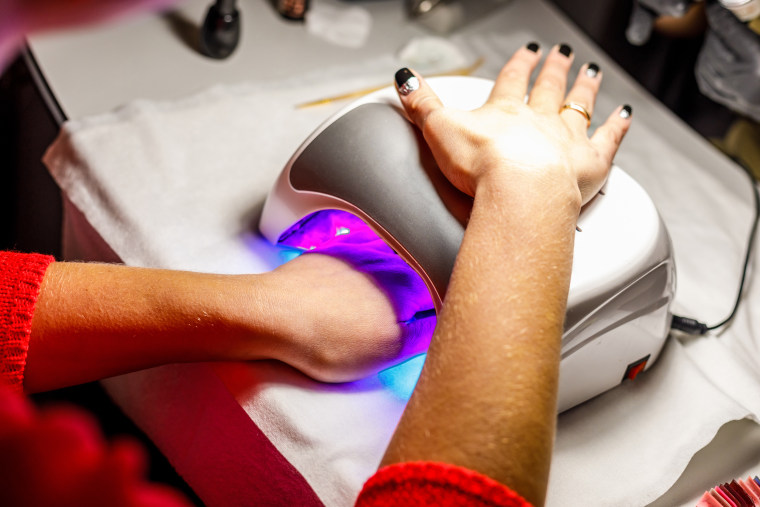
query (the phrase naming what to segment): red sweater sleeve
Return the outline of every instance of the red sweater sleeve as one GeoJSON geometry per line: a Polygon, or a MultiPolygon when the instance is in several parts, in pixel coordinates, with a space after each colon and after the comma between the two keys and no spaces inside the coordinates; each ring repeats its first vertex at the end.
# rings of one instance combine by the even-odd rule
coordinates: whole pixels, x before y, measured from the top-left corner
{"type": "Polygon", "coordinates": [[[512,490],[491,478],[468,469],[443,463],[421,462],[395,464],[382,468],[366,482],[356,503],[356,507],[425,506],[434,505],[443,507],[464,505],[476,507],[532,507],[529,503],[512,490]]]}
{"type": "Polygon", "coordinates": [[[49,264],[54,261],[54,257],[37,254],[27,254],[11,252],[0,252],[0,382],[6,383],[16,390],[21,392],[31,329],[32,317],[43,277],[49,264]]]}

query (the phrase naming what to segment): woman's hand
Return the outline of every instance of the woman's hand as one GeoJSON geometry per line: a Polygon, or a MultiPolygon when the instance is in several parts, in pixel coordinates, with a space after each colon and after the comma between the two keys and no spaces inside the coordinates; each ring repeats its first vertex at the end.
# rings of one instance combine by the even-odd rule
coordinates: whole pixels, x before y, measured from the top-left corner
{"type": "Polygon", "coordinates": [[[341,252],[326,251],[329,255],[305,254],[281,266],[271,273],[267,282],[270,292],[280,299],[281,324],[276,327],[277,345],[270,355],[300,370],[315,379],[328,382],[340,382],[360,379],[417,355],[427,349],[436,322],[435,315],[415,319],[415,313],[432,309],[432,301],[422,280],[395,253],[371,252],[366,264],[352,259],[351,264],[341,259],[341,252]]]}
{"type": "Polygon", "coordinates": [[[35,308],[24,375],[24,387],[29,393],[49,390],[170,363],[200,361],[278,359],[316,379],[330,382],[353,381],[367,376],[427,349],[436,317],[414,318],[415,313],[433,306],[421,281],[409,268],[401,270],[396,254],[362,271],[335,257],[308,253],[270,272],[252,275],[223,275],[89,263],[53,263],[48,267],[35,308]]]}
{"type": "Polygon", "coordinates": [[[572,53],[566,45],[553,47],[525,103],[530,76],[541,57],[536,44],[519,49],[502,70],[486,105],[470,113],[445,108],[424,81],[415,82],[403,68],[397,76],[401,100],[411,119],[421,128],[442,171],[461,190],[474,196],[473,207],[422,374],[383,459],[383,465],[417,461],[449,463],[475,470],[509,486],[536,506],[543,506],[555,431],[561,340],[571,273],[576,222],[581,204],[592,198],[605,181],[614,155],[630,121],[630,107],[618,108],[589,140],[586,132],[593,107],[601,78],[597,65],[585,65],[570,93],[565,97],[566,75],[572,63],[572,53]],[[563,108],[570,101],[577,109],[563,108]]]}
{"type": "Polygon", "coordinates": [[[596,64],[583,65],[571,91],[566,95],[567,75],[573,60],[572,50],[566,45],[552,47],[526,101],[530,77],[542,56],[537,44],[531,44],[517,51],[500,72],[490,97],[482,107],[473,111],[461,111],[445,107],[424,80],[407,69],[400,70],[396,76],[402,102],[410,118],[422,131],[441,170],[456,187],[470,195],[474,195],[480,181],[486,177],[510,178],[527,177],[546,186],[548,191],[564,186],[578,192],[581,203],[587,203],[603,185],[620,142],[630,124],[631,108],[627,106],[617,108],[589,140],[587,130],[590,122],[580,110],[569,108],[562,109],[564,104],[575,103],[592,115],[602,76],[596,64]],[[404,83],[413,85],[416,77],[420,87],[404,94],[404,83]]]}

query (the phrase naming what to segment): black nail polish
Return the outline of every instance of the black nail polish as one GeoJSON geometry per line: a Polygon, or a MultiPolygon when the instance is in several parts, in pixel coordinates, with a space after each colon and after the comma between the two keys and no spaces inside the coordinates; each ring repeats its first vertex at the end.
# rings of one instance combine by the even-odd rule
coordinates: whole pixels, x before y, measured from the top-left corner
{"type": "Polygon", "coordinates": [[[599,72],[600,69],[598,65],[594,63],[589,63],[585,72],[585,74],[589,77],[593,78],[597,76],[599,72]]]}
{"type": "Polygon", "coordinates": [[[397,71],[395,75],[395,81],[399,92],[403,95],[408,95],[419,88],[419,80],[415,76],[408,68],[404,67],[397,71]]]}
{"type": "Polygon", "coordinates": [[[395,80],[397,87],[400,87],[407,82],[411,78],[415,75],[407,68],[405,67],[398,70],[395,75],[395,80]]]}
{"type": "Polygon", "coordinates": [[[535,53],[539,50],[540,47],[538,43],[534,42],[532,42],[528,44],[527,43],[526,48],[529,50],[535,53]]]}
{"type": "Polygon", "coordinates": [[[564,43],[562,44],[561,44],[559,48],[559,52],[565,56],[568,57],[572,54],[573,50],[570,46],[564,43]]]}
{"type": "Polygon", "coordinates": [[[632,108],[631,106],[626,104],[627,105],[624,105],[619,114],[621,118],[626,119],[630,118],[632,115],[632,108]]]}

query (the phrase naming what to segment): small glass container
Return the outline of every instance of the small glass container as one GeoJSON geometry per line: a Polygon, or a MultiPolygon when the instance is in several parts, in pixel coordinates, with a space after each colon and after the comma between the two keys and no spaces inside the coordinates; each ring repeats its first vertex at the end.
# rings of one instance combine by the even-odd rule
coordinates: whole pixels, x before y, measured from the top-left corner
{"type": "Polygon", "coordinates": [[[303,21],[306,13],[309,7],[309,0],[275,0],[275,5],[277,10],[280,15],[288,19],[298,21],[303,21]]]}

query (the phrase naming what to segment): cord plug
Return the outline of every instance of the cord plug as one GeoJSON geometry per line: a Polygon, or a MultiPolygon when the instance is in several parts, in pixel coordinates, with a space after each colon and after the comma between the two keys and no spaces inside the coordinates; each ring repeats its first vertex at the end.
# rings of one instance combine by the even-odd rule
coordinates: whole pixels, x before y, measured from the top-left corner
{"type": "Polygon", "coordinates": [[[691,335],[705,335],[709,329],[707,325],[695,319],[673,315],[671,323],[671,329],[675,329],[691,335]]]}

